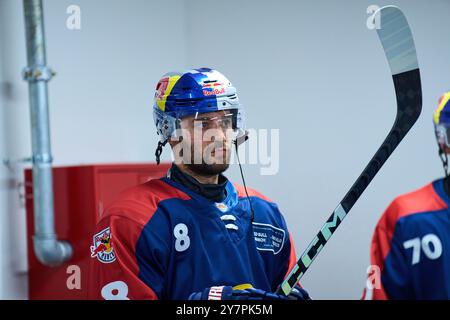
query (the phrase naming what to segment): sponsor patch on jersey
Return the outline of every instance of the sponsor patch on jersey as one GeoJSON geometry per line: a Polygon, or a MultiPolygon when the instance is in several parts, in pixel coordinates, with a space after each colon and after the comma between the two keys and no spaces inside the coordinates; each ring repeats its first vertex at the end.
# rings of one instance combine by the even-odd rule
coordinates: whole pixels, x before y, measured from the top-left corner
{"type": "Polygon", "coordinates": [[[112,242],[112,236],[109,226],[98,233],[93,236],[93,244],[90,248],[91,252],[91,258],[97,258],[100,262],[105,263],[113,263],[116,259],[112,242]]]}
{"type": "Polygon", "coordinates": [[[272,225],[260,223],[253,222],[253,227],[254,237],[257,249],[263,251],[271,251],[275,254],[279,253],[283,247],[285,238],[285,231],[272,225]]]}

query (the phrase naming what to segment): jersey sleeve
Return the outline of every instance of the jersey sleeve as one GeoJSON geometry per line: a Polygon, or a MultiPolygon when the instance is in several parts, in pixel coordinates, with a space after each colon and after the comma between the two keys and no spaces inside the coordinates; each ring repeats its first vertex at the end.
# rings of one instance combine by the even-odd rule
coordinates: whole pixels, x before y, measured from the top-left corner
{"type": "MultiPolygon", "coordinates": [[[[272,290],[275,292],[281,284],[297,262],[294,243],[291,234],[289,233],[286,246],[286,250],[284,250],[282,263],[281,265],[280,272],[277,277],[277,279],[273,286],[272,290]]],[[[296,287],[303,288],[299,282],[296,285],[296,287]]]]}
{"type": "Polygon", "coordinates": [[[293,241],[292,236],[289,232],[289,241],[290,247],[289,252],[289,256],[287,260],[287,269],[283,277],[283,279],[285,278],[297,262],[297,261],[294,244],[293,241]]]}
{"type": "Polygon", "coordinates": [[[91,246],[90,277],[89,299],[123,300],[134,299],[149,299],[154,300],[158,299],[160,294],[164,277],[164,264],[161,258],[161,249],[148,247],[146,257],[139,253],[139,242],[144,241],[142,236],[144,227],[141,224],[126,217],[116,216],[112,215],[106,217],[99,222],[96,228],[96,233],[93,237],[91,246]],[[142,277],[142,268],[143,264],[153,275],[151,281],[142,277]]]}
{"type": "Polygon", "coordinates": [[[289,232],[287,237],[285,246],[281,253],[281,262],[279,272],[276,277],[275,283],[273,283],[273,290],[276,290],[288,274],[293,267],[297,262],[294,244],[291,234],[289,232]]]}
{"type": "Polygon", "coordinates": [[[281,250],[279,257],[276,261],[278,265],[277,271],[274,275],[272,285],[272,291],[275,292],[296,263],[297,263],[295,248],[292,236],[288,229],[286,221],[279,208],[277,204],[271,202],[271,207],[277,218],[278,222],[278,226],[284,230],[285,237],[285,241],[281,250]]]}
{"type": "Polygon", "coordinates": [[[407,299],[409,294],[411,293],[408,287],[409,268],[403,247],[399,238],[401,234],[401,226],[397,225],[398,209],[398,204],[395,200],[386,210],[376,227],[372,239],[370,253],[371,265],[367,271],[368,275],[364,297],[366,299],[380,300],[395,299],[407,299]]]}

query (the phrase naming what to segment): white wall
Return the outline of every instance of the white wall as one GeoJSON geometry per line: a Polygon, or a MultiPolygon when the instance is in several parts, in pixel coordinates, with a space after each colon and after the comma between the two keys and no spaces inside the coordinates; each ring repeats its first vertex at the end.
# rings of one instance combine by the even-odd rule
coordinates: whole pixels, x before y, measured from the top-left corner
{"type": "MultiPolygon", "coordinates": [[[[403,8],[413,29],[422,73],[424,108],[421,119],[372,183],[333,238],[301,281],[314,298],[359,299],[364,285],[364,274],[369,262],[369,247],[372,230],[381,213],[394,196],[416,188],[440,176],[442,172],[432,131],[431,116],[440,94],[450,89],[450,42],[445,40],[450,31],[447,21],[450,1],[363,1],[357,0],[337,1],[239,1],[215,2],[199,0],[145,1],[86,1],[46,0],[45,5],[48,62],[59,73],[49,85],[53,152],[56,164],[132,161],[152,161],[156,140],[152,123],[151,104],[154,86],[161,74],[182,67],[214,66],[231,78],[247,111],[247,125],[252,128],[280,129],[280,170],[276,176],[261,176],[257,165],[244,165],[247,183],[278,202],[286,217],[300,254],[359,174],[384,138],[395,116],[395,95],[387,63],[375,32],[366,28],[366,7],[371,4],[396,4],[403,8]],[[82,28],[79,32],[65,29],[66,7],[74,2],[82,9],[82,28]]],[[[30,154],[27,95],[26,85],[20,78],[20,70],[26,64],[21,2],[10,0],[0,0],[0,81],[9,83],[11,93],[0,95],[0,157],[22,157],[30,154]]],[[[24,253],[24,242],[20,232],[23,218],[16,192],[9,186],[13,177],[4,166],[0,166],[0,298],[26,298],[25,276],[16,276],[16,271],[23,269],[23,262],[14,262],[15,252],[24,253]]],[[[235,180],[240,180],[237,168],[233,166],[227,174],[235,180]]],[[[170,159],[167,150],[163,157],[170,159]]]]}
{"type": "MultiPolygon", "coordinates": [[[[19,1],[10,1],[0,0],[0,85],[1,89],[0,98],[0,159],[8,158],[13,159],[23,158],[29,156],[31,152],[27,87],[21,79],[21,67],[25,66],[24,35],[22,19],[22,9],[19,1]]],[[[1,245],[0,264],[0,277],[2,284],[0,288],[0,298],[18,299],[27,297],[26,268],[25,212],[23,206],[23,201],[19,200],[18,184],[20,180],[22,164],[15,164],[9,169],[0,163],[0,241],[1,245]]]]}

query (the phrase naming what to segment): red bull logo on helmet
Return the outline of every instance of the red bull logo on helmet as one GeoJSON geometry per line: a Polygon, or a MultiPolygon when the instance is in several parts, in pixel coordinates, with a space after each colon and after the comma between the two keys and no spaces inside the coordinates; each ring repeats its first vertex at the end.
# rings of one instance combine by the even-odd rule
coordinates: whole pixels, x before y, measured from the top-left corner
{"type": "Polygon", "coordinates": [[[93,244],[90,248],[91,252],[91,258],[97,258],[100,262],[105,263],[110,263],[114,262],[116,258],[112,244],[112,235],[109,227],[104,229],[98,233],[93,236],[93,244]]]}
{"type": "Polygon", "coordinates": [[[222,85],[221,83],[207,83],[202,86],[204,96],[218,95],[223,94],[225,93],[225,89],[222,85]],[[217,88],[221,86],[223,87],[219,88],[217,88]]]}

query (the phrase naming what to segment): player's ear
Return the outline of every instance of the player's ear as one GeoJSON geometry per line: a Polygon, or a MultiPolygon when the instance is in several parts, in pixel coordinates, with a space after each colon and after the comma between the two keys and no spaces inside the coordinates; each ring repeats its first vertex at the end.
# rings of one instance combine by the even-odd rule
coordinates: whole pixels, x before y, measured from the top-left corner
{"type": "Polygon", "coordinates": [[[183,137],[181,136],[177,136],[179,137],[173,137],[169,138],[168,142],[172,149],[179,143],[183,141],[183,137]]]}
{"type": "Polygon", "coordinates": [[[184,155],[184,146],[180,143],[184,140],[182,136],[178,136],[176,137],[171,137],[168,141],[169,144],[172,150],[172,153],[174,157],[174,162],[177,164],[183,163],[184,155]]]}

